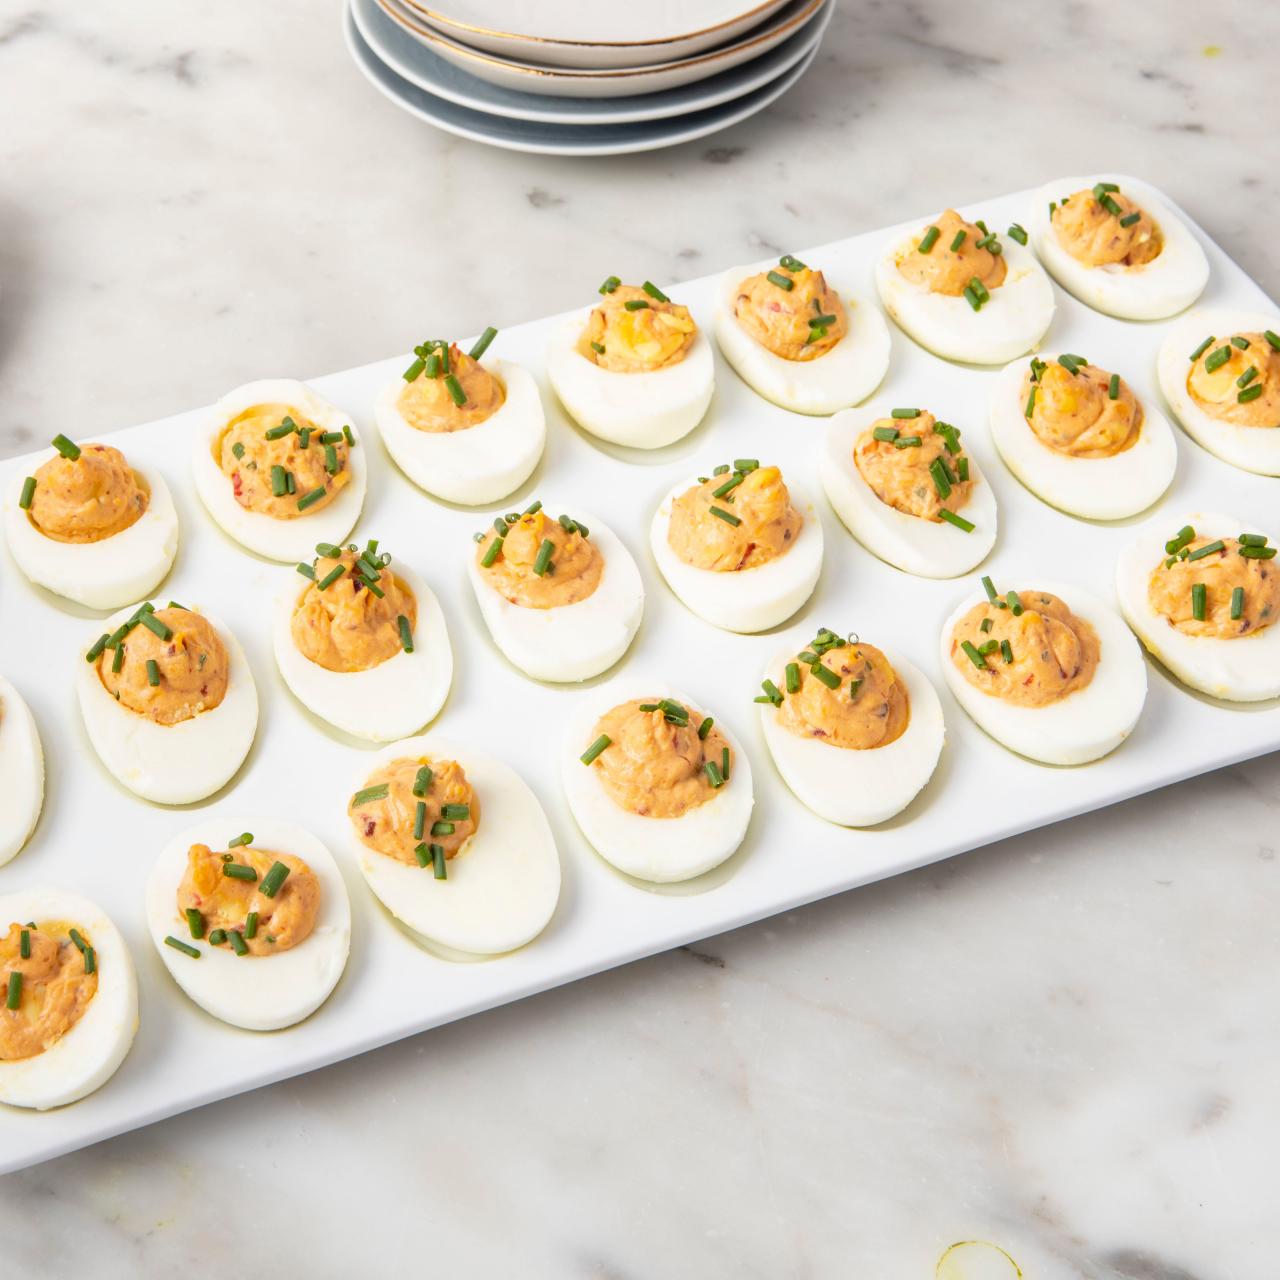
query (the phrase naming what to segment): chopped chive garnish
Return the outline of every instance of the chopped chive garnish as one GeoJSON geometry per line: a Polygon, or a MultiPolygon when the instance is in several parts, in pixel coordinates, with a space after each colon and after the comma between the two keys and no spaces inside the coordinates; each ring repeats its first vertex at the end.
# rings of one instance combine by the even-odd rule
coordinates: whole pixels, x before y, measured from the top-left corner
{"type": "Polygon", "coordinates": [[[969,287],[978,298],[981,303],[985,303],[990,300],[990,294],[980,279],[976,275],[969,280],[969,287]]]}
{"type": "Polygon", "coordinates": [[[999,650],[999,642],[993,638],[986,641],[978,647],[978,650],[984,657],[999,650]]]}
{"type": "Polygon", "coordinates": [[[467,821],[470,817],[470,806],[466,803],[445,803],[441,809],[441,817],[448,821],[467,821]]]}
{"type": "Polygon", "coordinates": [[[1191,542],[1196,536],[1194,528],[1190,524],[1182,527],[1176,536],[1165,544],[1165,552],[1173,556],[1191,542]]]}
{"type": "Polygon", "coordinates": [[[1258,369],[1251,364],[1246,371],[1237,379],[1237,386],[1243,388],[1248,386],[1258,375],[1258,369]]]}
{"type": "Polygon", "coordinates": [[[999,604],[998,595],[994,586],[993,581],[989,575],[984,575],[981,579],[981,583],[986,593],[989,600],[992,604],[999,604]]]}
{"type": "Polygon", "coordinates": [[[425,360],[418,356],[405,371],[402,375],[403,380],[407,382],[411,382],[418,378],[423,372],[426,366],[425,360]]]}
{"type": "Polygon", "coordinates": [[[607,735],[602,734],[594,741],[580,757],[581,762],[585,765],[589,765],[612,743],[612,739],[607,735]]]}
{"type": "Polygon", "coordinates": [[[209,933],[208,938],[210,944],[216,946],[224,944],[227,940],[227,930],[220,928],[216,928],[209,933]]]}
{"type": "Polygon", "coordinates": [[[163,641],[167,641],[172,638],[172,631],[167,625],[156,617],[153,610],[146,610],[139,618],[140,623],[163,641]]]}
{"type": "Polygon", "coordinates": [[[957,252],[961,247],[967,235],[967,231],[963,229],[959,229],[950,244],[950,252],[957,252]]]}
{"type": "Polygon", "coordinates": [[[29,510],[32,503],[33,498],[37,485],[36,479],[32,476],[27,476],[24,481],[19,501],[19,505],[22,510],[29,510]]]}
{"type": "Polygon", "coordinates": [[[1241,350],[1248,350],[1251,344],[1248,339],[1240,335],[1233,335],[1230,339],[1231,344],[1241,350]]]}
{"type": "Polygon", "coordinates": [[[481,560],[482,567],[488,568],[492,566],[496,560],[502,549],[503,543],[503,538],[495,536],[490,542],[481,560]]]}
{"type": "Polygon", "coordinates": [[[592,340],[590,344],[591,347],[596,354],[601,355],[605,354],[606,349],[604,345],[596,341],[592,340]]]}
{"type": "Polygon", "coordinates": [[[708,508],[712,515],[735,527],[741,525],[741,520],[730,512],[713,505],[708,508]]]}
{"type": "Polygon", "coordinates": [[[959,515],[945,508],[941,508],[938,513],[940,519],[967,533],[973,531],[976,527],[974,523],[959,515]]]}
{"type": "Polygon", "coordinates": [[[259,917],[259,913],[255,911],[247,913],[243,931],[243,938],[250,940],[256,936],[259,917]]]}
{"type": "Polygon", "coordinates": [[[1264,331],[1264,337],[1270,346],[1276,351],[1280,351],[1280,335],[1269,329],[1264,331]]]}
{"type": "Polygon", "coordinates": [[[993,624],[993,620],[988,617],[984,617],[981,621],[980,626],[980,630],[985,633],[991,631],[993,624]]]}
{"type": "Polygon", "coordinates": [[[153,659],[147,659],[145,665],[148,683],[152,687],[158,687],[160,683],[160,674],[158,663],[153,659]]]}
{"type": "Polygon", "coordinates": [[[1024,417],[1031,419],[1036,402],[1037,386],[1033,385],[1031,386],[1024,410],[1024,417]]]}
{"type": "Polygon", "coordinates": [[[110,635],[104,632],[94,643],[86,653],[85,657],[87,662],[92,663],[98,659],[106,647],[110,639],[110,635]]]}
{"type": "Polygon", "coordinates": [[[335,447],[332,445],[324,445],[325,467],[327,474],[334,475],[340,470],[340,464],[337,456],[335,447]]]}
{"type": "Polygon", "coordinates": [[[9,974],[6,997],[6,1009],[11,1010],[17,1010],[20,1005],[23,979],[23,975],[21,971],[14,970],[9,974]]]}
{"type": "Polygon", "coordinates": [[[1013,655],[1010,643],[1008,639],[1003,639],[1000,643],[1000,649],[1003,659],[1006,664],[1012,663],[1013,659],[1013,655]]]}
{"type": "Polygon", "coordinates": [[[325,496],[327,490],[322,486],[314,489],[297,500],[297,507],[300,511],[305,510],[325,496]]]}
{"type": "Polygon", "coordinates": [[[771,702],[776,706],[781,706],[783,702],[783,695],[774,682],[770,679],[766,679],[762,681],[762,687],[767,698],[771,702]]]}
{"type": "Polygon", "coordinates": [[[428,357],[425,366],[426,376],[433,380],[439,377],[441,369],[441,356],[439,351],[433,351],[428,357]]]}
{"type": "Polygon", "coordinates": [[[930,225],[927,229],[920,241],[917,247],[920,253],[927,254],[931,251],[940,235],[940,229],[935,225],[930,225]]]}
{"type": "Polygon", "coordinates": [[[201,953],[198,949],[183,941],[171,935],[167,935],[164,940],[165,944],[192,958],[199,958],[201,953]]]}
{"type": "Polygon", "coordinates": [[[798,272],[807,270],[806,265],[792,255],[786,254],[781,257],[779,261],[780,265],[792,272],[798,272]]]}
{"type": "Polygon", "coordinates": [[[724,784],[724,778],[716,762],[707,760],[704,764],[704,771],[712,788],[717,789],[724,784]]]}
{"type": "Polygon", "coordinates": [[[280,424],[265,431],[265,438],[269,440],[277,440],[293,433],[296,429],[296,425],[291,418],[286,417],[280,424]]]}
{"type": "Polygon", "coordinates": [[[429,846],[425,843],[419,842],[414,849],[414,854],[419,866],[424,868],[431,864],[432,859],[429,846]]]}
{"type": "Polygon", "coordinates": [[[270,479],[271,489],[273,496],[285,496],[288,492],[287,472],[283,466],[276,464],[271,466],[270,479]]]}
{"type": "Polygon", "coordinates": [[[534,561],[533,568],[534,573],[539,576],[545,575],[552,566],[552,559],[555,549],[555,544],[549,539],[544,539],[540,545],[534,561]]]}
{"type": "Polygon", "coordinates": [[[892,408],[890,416],[894,419],[912,419],[917,418],[920,414],[919,408],[892,408]]]}
{"type": "Polygon", "coordinates": [[[422,840],[425,832],[427,808],[423,799],[416,802],[413,829],[413,837],[417,842],[422,840]]]}
{"type": "Polygon", "coordinates": [[[1210,335],[1190,354],[1189,359],[1193,362],[1199,359],[1211,345],[1214,340],[1214,335],[1210,335]]]}
{"type": "Polygon", "coordinates": [[[965,456],[961,456],[957,461],[957,476],[960,482],[966,482],[970,479],[969,472],[969,459],[965,456]]]}
{"type": "Polygon", "coordinates": [[[116,645],[111,668],[113,673],[118,674],[122,669],[125,658],[126,649],[123,643],[116,645]]]}
{"type": "Polygon", "coordinates": [[[1223,345],[1210,353],[1205,360],[1205,370],[1210,373],[1214,372],[1230,359],[1231,349],[1229,345],[1223,345]]]}
{"type": "Polygon", "coordinates": [[[655,285],[646,280],[641,286],[643,290],[648,296],[661,303],[670,303],[670,298],[655,285]]]}
{"type": "Polygon", "coordinates": [[[823,664],[819,661],[810,668],[811,674],[830,689],[837,689],[842,681],[840,675],[823,664]]]}
{"type": "Polygon", "coordinates": [[[529,506],[525,508],[522,514],[527,515],[537,514],[543,507],[541,500],[534,500],[529,506]]]}
{"type": "Polygon", "coordinates": [[[621,285],[621,281],[619,277],[610,275],[600,286],[598,292],[603,295],[611,294],[621,285]]]}
{"type": "Polygon", "coordinates": [[[454,834],[455,828],[454,823],[444,820],[440,820],[433,823],[430,834],[434,836],[446,836],[454,834]]]}
{"type": "Polygon", "coordinates": [[[1244,602],[1244,587],[1236,586],[1232,592],[1230,606],[1230,616],[1232,620],[1237,620],[1241,618],[1243,614],[1244,602]]]}
{"type": "Polygon", "coordinates": [[[20,958],[30,958],[31,952],[30,927],[21,930],[20,935],[20,958]]]}
{"type": "Polygon", "coordinates": [[[745,478],[741,473],[736,473],[712,491],[712,496],[716,498],[723,498],[735,488],[742,483],[745,478]]]}
{"type": "Polygon", "coordinates": [[[1266,535],[1253,534],[1249,533],[1241,533],[1237,539],[1242,545],[1249,546],[1265,546],[1268,540],[1266,535]]]}
{"type": "Polygon", "coordinates": [[[1069,353],[1064,353],[1058,357],[1057,361],[1061,366],[1065,368],[1073,375],[1077,375],[1081,367],[1087,364],[1087,360],[1082,356],[1076,355],[1069,353]]]}
{"type": "Polygon", "coordinates": [[[799,691],[800,685],[799,667],[797,663],[794,662],[786,664],[785,670],[785,682],[787,693],[795,693],[799,691]]]}
{"type": "Polygon", "coordinates": [[[59,434],[52,439],[52,445],[62,457],[72,461],[78,460],[81,455],[81,449],[65,435],[59,434]]]}
{"type": "Polygon", "coordinates": [[[893,442],[897,449],[902,449],[914,447],[920,447],[922,444],[922,439],[919,435],[905,436],[900,435],[893,442]]]}
{"type": "Polygon", "coordinates": [[[770,270],[767,274],[766,279],[777,287],[785,291],[791,291],[794,287],[794,280],[774,270],[770,270]]]}
{"type": "Polygon", "coordinates": [[[962,649],[976,667],[985,670],[986,666],[985,659],[978,649],[970,642],[966,640],[962,642],[962,649]]]}
{"type": "Polygon", "coordinates": [[[233,455],[237,460],[242,459],[245,453],[245,446],[238,441],[232,444],[232,451],[233,455]]]}
{"type": "Polygon", "coordinates": [[[1196,561],[1221,551],[1225,550],[1225,545],[1222,539],[1217,539],[1189,553],[1187,557],[1188,561],[1196,561]]]}
{"type": "Polygon", "coordinates": [[[1018,223],[1014,223],[1009,226],[1006,234],[1021,245],[1026,246],[1028,242],[1028,234],[1024,228],[1018,223]]]}
{"type": "Polygon", "coordinates": [[[479,360],[497,336],[498,330],[492,326],[488,326],[480,336],[470,350],[469,357],[473,360],[479,360]]]}
{"type": "Polygon", "coordinates": [[[726,745],[722,750],[722,755],[720,765],[720,769],[723,779],[727,782],[730,775],[730,754],[729,749],[726,745]]]}
{"type": "Polygon", "coordinates": [[[412,787],[412,793],[417,797],[425,796],[431,785],[433,778],[433,771],[428,765],[424,765],[419,768],[412,787]]]}
{"type": "Polygon", "coordinates": [[[872,433],[874,439],[886,442],[893,442],[898,438],[899,434],[898,429],[890,427],[875,427],[872,433]]]}
{"type": "Polygon", "coordinates": [[[700,740],[705,740],[713,725],[714,721],[712,717],[705,717],[699,725],[697,730],[697,734],[700,740]]]}
{"type": "Polygon", "coordinates": [[[253,883],[258,879],[257,873],[252,866],[245,864],[240,864],[232,862],[222,864],[222,872],[225,877],[253,883]]]}
{"type": "Polygon", "coordinates": [[[864,682],[862,678],[850,680],[849,689],[850,701],[856,700],[858,694],[864,682]]]}
{"type": "Polygon", "coordinates": [[[231,946],[236,955],[241,956],[246,955],[249,950],[243,936],[239,931],[229,930],[226,935],[231,946]]]}
{"type": "Polygon", "coordinates": [[[650,303],[646,300],[628,300],[624,302],[624,308],[628,311],[636,311],[650,309],[650,303]]]}
{"type": "Polygon", "coordinates": [[[412,653],[414,649],[413,638],[409,622],[405,615],[398,615],[397,621],[402,649],[407,653],[412,653]]]}
{"type": "Polygon", "coordinates": [[[1011,590],[1006,593],[1006,600],[1009,608],[1014,616],[1020,616],[1024,611],[1024,607],[1018,594],[1015,590],[1011,590]]]}
{"type": "Polygon", "coordinates": [[[463,407],[467,401],[467,396],[456,376],[451,373],[444,378],[445,386],[456,407],[463,407]]]}
{"type": "Polygon", "coordinates": [[[248,832],[244,832],[235,836],[228,841],[227,849],[252,845],[254,837],[252,833],[248,832]]]}
{"type": "Polygon", "coordinates": [[[290,873],[290,867],[279,861],[275,861],[272,865],[260,883],[258,891],[264,896],[274,899],[290,873]]]}
{"type": "Polygon", "coordinates": [[[443,845],[433,842],[429,847],[432,856],[434,876],[437,880],[443,880],[447,878],[446,854],[443,845]]]}
{"type": "MultiPolygon", "coordinates": [[[[833,314],[821,314],[813,317],[809,321],[811,327],[824,330],[831,325],[835,324],[837,320],[837,316],[833,314]]],[[[825,336],[825,334],[821,334],[818,336],[825,336]]]]}
{"type": "Polygon", "coordinates": [[[935,489],[940,499],[946,500],[952,491],[952,485],[946,473],[945,467],[940,457],[934,459],[929,465],[929,472],[934,484],[935,489]]]}
{"type": "Polygon", "coordinates": [[[983,304],[982,300],[969,284],[963,289],[963,296],[975,312],[980,310],[983,304]]]}
{"type": "Polygon", "coordinates": [[[297,572],[310,580],[315,581],[316,577],[314,567],[300,561],[295,567],[297,572]]]}
{"type": "Polygon", "coordinates": [[[1275,557],[1277,553],[1277,548],[1265,546],[1243,546],[1238,549],[1241,556],[1248,559],[1270,559],[1275,557]]]}
{"type": "Polygon", "coordinates": [[[1194,583],[1191,588],[1192,615],[1195,620],[1202,621],[1206,619],[1207,605],[1207,589],[1205,583],[1194,583]]]}
{"type": "Polygon", "coordinates": [[[358,807],[368,803],[386,798],[389,791],[389,784],[381,783],[357,791],[352,799],[352,807],[358,807]]]}
{"type": "Polygon", "coordinates": [[[1265,389],[1262,383],[1256,383],[1238,392],[1237,399],[1239,403],[1248,403],[1260,397],[1265,389]]]}
{"type": "Polygon", "coordinates": [[[1114,401],[1118,399],[1120,388],[1120,378],[1117,373],[1113,373],[1110,378],[1108,389],[1108,398],[1114,401]]]}
{"type": "Polygon", "coordinates": [[[345,442],[348,448],[355,447],[356,441],[353,432],[349,424],[345,424],[342,428],[342,434],[345,442]]]}
{"type": "Polygon", "coordinates": [[[194,940],[204,937],[205,927],[204,919],[200,911],[194,908],[189,908],[184,911],[190,935],[194,940]]]}
{"type": "Polygon", "coordinates": [[[345,571],[345,567],[341,564],[338,564],[322,579],[317,582],[317,590],[324,591],[340,578],[345,571]]]}
{"type": "Polygon", "coordinates": [[[1140,211],[1136,211],[1120,219],[1120,226],[1126,228],[1135,224],[1140,221],[1141,217],[1140,211]]]}

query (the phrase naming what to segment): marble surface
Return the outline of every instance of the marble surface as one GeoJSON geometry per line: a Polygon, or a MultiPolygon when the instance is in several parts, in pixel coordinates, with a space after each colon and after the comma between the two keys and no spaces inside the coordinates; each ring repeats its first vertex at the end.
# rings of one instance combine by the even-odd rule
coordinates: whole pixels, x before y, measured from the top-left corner
{"type": "MultiPolygon", "coordinates": [[[[1280,1124],[1278,760],[1270,757],[536,998],[64,1158],[0,1181],[4,1259],[18,1274],[132,1276],[270,1257],[277,1275],[327,1274],[424,1262],[466,1275],[640,1280],[703,1275],[927,1280],[952,1241],[998,1243],[1029,1276],[1097,1280],[1249,1280],[1269,1274],[1277,1235],[1270,1138],[1280,1124]]],[[[1267,8],[1164,3],[1161,29],[1116,4],[1028,5],[976,21],[971,6],[843,0],[814,71],[767,114],[701,144],[620,160],[548,160],[493,151],[430,132],[377,96],[344,60],[336,5],[13,1],[0,20],[0,454],[31,448],[60,430],[82,437],[210,400],[229,385],[275,372],[306,375],[379,358],[436,329],[465,332],[575,305],[583,280],[614,274],[673,280],[1070,172],[1109,167],[1139,172],[1174,195],[1273,294],[1280,290],[1280,254],[1270,233],[1280,180],[1257,125],[1280,106],[1272,60],[1280,14],[1267,8]]],[[[994,1248],[976,1246],[951,1253],[941,1280],[1001,1280],[1015,1273],[994,1248]]]]}

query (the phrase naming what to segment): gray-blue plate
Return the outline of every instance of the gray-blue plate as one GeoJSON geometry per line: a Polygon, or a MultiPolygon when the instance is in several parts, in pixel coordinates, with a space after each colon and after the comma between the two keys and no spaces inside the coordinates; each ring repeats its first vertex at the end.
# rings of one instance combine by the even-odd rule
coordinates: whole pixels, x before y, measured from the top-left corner
{"type": "MultiPolygon", "coordinates": [[[[612,155],[654,150],[701,138],[749,118],[772,103],[798,81],[817,55],[817,41],[794,65],[763,86],[716,106],[686,112],[680,116],[629,123],[593,124],[563,124],[493,115],[441,98],[404,79],[383,63],[364,39],[349,8],[344,11],[343,28],[348,48],[359,69],[382,94],[405,110],[445,132],[509,150],[554,155],[612,155]]],[[[485,85],[485,93],[498,92],[485,85]]]]}

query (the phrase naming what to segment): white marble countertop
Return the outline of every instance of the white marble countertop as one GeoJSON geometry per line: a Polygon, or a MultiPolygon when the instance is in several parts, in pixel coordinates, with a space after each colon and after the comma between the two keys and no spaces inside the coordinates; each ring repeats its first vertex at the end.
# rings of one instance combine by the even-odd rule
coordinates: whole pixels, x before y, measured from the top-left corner
{"type": "MultiPolygon", "coordinates": [[[[1280,1126],[1280,933],[1277,928],[1280,761],[1270,757],[541,996],[6,1178],[0,1186],[2,1255],[16,1274],[130,1276],[271,1259],[275,1275],[328,1275],[422,1261],[458,1275],[622,1279],[706,1276],[928,1280],[951,1241],[997,1241],[1030,1276],[1110,1280],[1249,1280],[1271,1273],[1277,1222],[1268,1136],[1280,1126]]],[[[502,153],[433,133],[377,96],[345,60],[335,5],[15,1],[0,22],[0,455],[33,447],[60,431],[83,437],[211,400],[230,385],[279,371],[303,376],[379,358],[440,327],[466,333],[577,303],[582,281],[611,273],[674,280],[1071,172],[1110,167],[1140,173],[1170,192],[1274,295],[1280,288],[1274,221],[1280,188],[1266,125],[1280,105],[1271,50],[1280,34],[1277,11],[1169,0],[1164,27],[1092,0],[989,11],[925,1],[844,0],[813,72],[764,116],[705,142],[642,157],[571,162],[502,153]]],[[[990,1251],[943,1280],[1002,1280],[1013,1272],[990,1251]]]]}

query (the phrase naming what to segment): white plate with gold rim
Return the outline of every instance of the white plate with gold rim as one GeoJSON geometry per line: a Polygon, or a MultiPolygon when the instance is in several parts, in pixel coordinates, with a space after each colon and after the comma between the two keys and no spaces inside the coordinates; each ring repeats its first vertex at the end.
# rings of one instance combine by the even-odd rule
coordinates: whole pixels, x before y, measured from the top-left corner
{"type": "Polygon", "coordinates": [[[605,99],[547,96],[505,88],[477,77],[439,56],[430,45],[415,38],[388,14],[379,0],[348,0],[353,23],[374,54],[396,75],[430,94],[469,109],[521,120],[573,125],[630,123],[685,115],[740,98],[770,83],[799,62],[822,38],[834,10],[834,3],[825,4],[816,18],[764,54],[744,64],[667,92],[605,99]]]}
{"type": "Polygon", "coordinates": [[[613,0],[592,4],[577,0],[461,0],[412,0],[412,7],[435,29],[472,48],[546,66],[597,68],[645,65],[685,57],[729,42],[770,18],[787,0],[647,0],[642,5],[613,0]]]}
{"type": "Polygon", "coordinates": [[[451,38],[431,26],[411,6],[408,0],[374,0],[388,19],[397,24],[404,33],[453,66],[497,87],[528,94],[597,99],[656,94],[681,87],[742,66],[760,57],[803,30],[823,12],[833,9],[835,0],[789,0],[763,24],[732,43],[692,56],[650,65],[631,65],[602,69],[553,68],[529,63],[509,56],[478,50],[451,38]]]}

